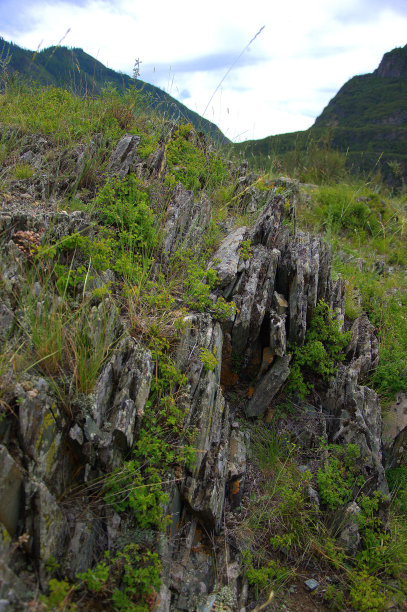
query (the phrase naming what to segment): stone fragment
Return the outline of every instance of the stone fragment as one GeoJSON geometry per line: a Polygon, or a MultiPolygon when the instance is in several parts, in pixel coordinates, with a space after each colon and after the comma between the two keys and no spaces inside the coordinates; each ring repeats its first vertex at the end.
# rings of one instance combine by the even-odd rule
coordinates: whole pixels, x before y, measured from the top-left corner
{"type": "Polygon", "coordinates": [[[170,612],[171,608],[171,593],[168,587],[162,582],[154,607],[154,612],[170,612]]]}
{"type": "Polygon", "coordinates": [[[102,437],[98,431],[108,434],[103,443],[104,449],[104,460],[110,466],[117,463],[133,444],[137,425],[141,423],[143,417],[145,405],[150,390],[153,366],[150,352],[140,347],[132,337],[125,337],[117,347],[113,356],[105,366],[97,382],[95,392],[95,402],[92,408],[91,412],[95,425],[95,436],[102,437]],[[113,438],[113,446],[109,443],[113,438]]]}
{"type": "Polygon", "coordinates": [[[275,291],[274,293],[273,300],[273,305],[276,312],[279,316],[285,315],[288,309],[289,305],[287,301],[284,297],[284,296],[275,291]]]}
{"type": "Polygon", "coordinates": [[[0,445],[0,521],[6,528],[10,536],[14,536],[16,532],[21,510],[23,487],[23,474],[21,469],[8,452],[5,446],[0,445]]]}
{"type": "Polygon", "coordinates": [[[254,392],[248,403],[245,414],[249,417],[255,417],[263,415],[266,411],[270,403],[280,390],[287,379],[290,372],[289,364],[291,359],[291,355],[287,355],[277,358],[270,370],[266,373],[255,388],[254,392]]]}
{"type": "Polygon", "coordinates": [[[80,446],[82,446],[84,441],[84,437],[82,429],[81,429],[77,423],[75,423],[73,427],[70,429],[69,433],[69,437],[80,446]]]}
{"type": "Polygon", "coordinates": [[[236,229],[223,240],[215,254],[214,259],[220,261],[212,266],[216,271],[218,275],[219,286],[223,288],[231,284],[236,282],[236,277],[238,270],[238,266],[240,258],[240,245],[244,238],[247,229],[245,226],[236,229]]]}
{"type": "Polygon", "coordinates": [[[138,160],[137,149],[140,143],[140,136],[127,134],[119,140],[110,158],[107,168],[107,172],[110,174],[116,174],[123,178],[130,172],[134,171],[136,164],[138,160]]]}
{"type": "Polygon", "coordinates": [[[285,315],[281,316],[271,310],[270,315],[270,349],[272,353],[281,357],[285,355],[286,351],[286,320],[285,315]]]}
{"type": "Polygon", "coordinates": [[[312,592],[313,591],[319,587],[320,583],[314,579],[309,579],[305,581],[304,580],[304,584],[308,590],[312,592]]]}
{"type": "Polygon", "coordinates": [[[209,199],[204,195],[196,202],[193,192],[188,190],[179,182],[175,188],[169,205],[167,209],[164,230],[165,237],[163,247],[164,251],[168,254],[174,253],[179,247],[196,249],[200,247],[202,237],[209,224],[212,205],[209,199]]]}
{"type": "Polygon", "coordinates": [[[361,511],[360,507],[354,501],[346,507],[342,521],[343,526],[337,541],[339,545],[343,547],[349,555],[353,557],[357,553],[361,538],[359,530],[359,526],[358,517],[361,511]]]}

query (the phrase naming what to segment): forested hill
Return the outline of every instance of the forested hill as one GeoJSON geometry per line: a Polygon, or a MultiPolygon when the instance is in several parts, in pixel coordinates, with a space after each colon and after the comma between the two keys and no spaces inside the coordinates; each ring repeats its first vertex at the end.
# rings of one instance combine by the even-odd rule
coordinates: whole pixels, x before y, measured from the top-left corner
{"type": "Polygon", "coordinates": [[[394,174],[407,176],[407,157],[406,153],[407,131],[407,45],[402,48],[397,48],[385,54],[378,68],[373,73],[352,77],[339,91],[323,111],[309,130],[269,137],[258,141],[252,141],[238,145],[257,158],[260,162],[273,155],[283,155],[294,149],[305,150],[309,145],[311,140],[329,142],[330,146],[347,154],[347,165],[355,170],[371,171],[374,167],[380,167],[384,176],[394,174]]]}
{"type": "Polygon", "coordinates": [[[153,109],[163,111],[170,119],[180,118],[192,123],[196,129],[201,130],[219,143],[225,144],[229,141],[215,124],[202,117],[162,90],[139,79],[136,82],[129,76],[106,67],[100,62],[80,48],[71,48],[60,46],[54,46],[35,52],[24,49],[14,43],[10,43],[0,37],[0,60],[7,63],[7,69],[12,72],[17,72],[42,85],[54,85],[68,88],[82,95],[97,96],[108,83],[121,92],[134,86],[146,94],[147,98],[153,109]]]}
{"type": "Polygon", "coordinates": [[[385,54],[378,68],[372,73],[354,77],[347,82],[330,102],[315,122],[315,127],[339,127],[345,129],[357,129],[366,126],[379,126],[403,128],[407,129],[407,45],[403,48],[397,48],[390,52],[385,54]]]}

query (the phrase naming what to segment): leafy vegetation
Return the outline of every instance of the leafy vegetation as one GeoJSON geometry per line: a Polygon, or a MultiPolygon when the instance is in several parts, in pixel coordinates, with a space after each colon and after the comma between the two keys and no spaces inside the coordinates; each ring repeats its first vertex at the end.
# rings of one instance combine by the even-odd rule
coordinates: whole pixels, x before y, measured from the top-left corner
{"type": "Polygon", "coordinates": [[[105,552],[105,560],[98,563],[91,569],[77,574],[77,580],[74,584],[70,584],[65,580],[59,580],[52,578],[49,582],[49,593],[47,597],[43,596],[42,600],[47,610],[67,610],[71,612],[78,610],[90,610],[103,605],[117,612],[148,612],[155,601],[161,582],[160,576],[161,564],[156,553],[146,550],[135,544],[129,544],[123,550],[118,552],[112,558],[109,552],[105,552]]]}
{"type": "Polygon", "coordinates": [[[286,388],[287,393],[295,393],[303,399],[313,387],[312,376],[316,376],[321,379],[329,379],[334,373],[339,362],[344,360],[344,350],[350,339],[350,333],[341,333],[340,324],[332,311],[325,302],[321,301],[317,304],[310,326],[307,330],[303,346],[296,346],[292,348],[293,354],[293,360],[286,388]]]}
{"type": "Polygon", "coordinates": [[[407,551],[407,527],[403,516],[393,513],[388,526],[380,518],[380,506],[387,503],[384,495],[377,491],[369,496],[363,494],[364,481],[356,467],[360,451],[356,445],[328,445],[322,439],[320,446],[312,451],[313,462],[317,461],[321,467],[315,472],[297,469],[303,453],[309,453],[311,449],[303,449],[290,443],[288,435],[280,430],[277,424],[254,426],[251,432],[252,461],[260,470],[250,499],[244,505],[242,518],[235,538],[240,544],[247,577],[258,599],[266,598],[271,589],[278,593],[284,593],[284,586],[298,571],[305,556],[314,569],[319,568],[320,577],[335,574],[334,584],[326,585],[325,599],[331,609],[370,610],[385,611],[391,603],[401,602],[405,597],[405,566],[407,551]],[[343,527],[343,511],[348,503],[356,500],[361,512],[354,517],[362,540],[355,557],[338,538],[343,527]],[[309,492],[310,486],[319,492],[321,507],[316,505],[309,492]]]}
{"type": "MultiPolygon", "coordinates": [[[[104,363],[112,354],[126,329],[151,356],[153,364],[151,391],[137,430],[136,440],[122,464],[92,484],[100,513],[116,511],[122,519],[130,516],[135,533],[153,533],[158,539],[171,522],[167,482],[195,464],[195,430],[189,425],[186,406],[187,377],[179,368],[173,352],[189,310],[208,313],[225,324],[236,314],[236,304],[216,296],[217,274],[209,265],[224,225],[253,220],[237,202],[236,177],[229,164],[188,124],[164,131],[164,118],[152,113],[137,90],[123,95],[108,87],[100,98],[86,99],[54,86],[41,87],[8,81],[0,100],[5,125],[14,125],[14,131],[1,130],[2,191],[10,190],[15,181],[36,180],[36,167],[19,163],[23,135],[33,132],[48,136],[45,156],[51,165],[62,148],[71,151],[80,146],[86,159],[85,170],[65,194],[64,208],[86,212],[89,224],[60,236],[55,231],[31,237],[18,273],[23,281],[8,290],[10,279],[0,276],[1,286],[18,307],[17,330],[10,344],[8,337],[0,356],[0,378],[12,367],[14,376],[23,378],[27,374],[45,377],[65,408],[67,422],[88,414],[83,396],[90,397],[104,363]],[[166,213],[178,180],[198,198],[209,194],[214,205],[202,249],[180,243],[172,253],[163,252],[163,235],[166,213]],[[119,179],[106,176],[107,157],[119,137],[128,132],[140,135],[140,171],[119,179]],[[166,176],[143,173],[143,162],[160,147],[168,170],[166,176]]],[[[387,472],[394,504],[388,525],[381,519],[381,506],[388,503],[379,492],[363,495],[364,481],[357,469],[361,451],[354,445],[328,445],[326,439],[304,450],[287,427],[261,422],[248,424],[255,475],[250,494],[236,513],[236,541],[250,588],[258,599],[267,597],[272,589],[279,592],[311,563],[325,575],[335,576],[324,592],[329,606],[335,609],[380,610],[404,600],[406,592],[407,528],[404,513],[407,496],[407,481],[404,464],[387,472]],[[361,540],[356,553],[351,554],[339,537],[346,506],[355,500],[361,509],[356,521],[361,540]]],[[[322,184],[302,189],[294,230],[321,231],[334,252],[334,271],[346,280],[346,329],[358,315],[366,313],[376,328],[380,345],[380,363],[368,382],[389,402],[400,392],[407,390],[406,361],[407,346],[405,217],[405,198],[372,181],[368,185],[349,181],[343,156],[328,147],[309,144],[304,156],[291,152],[291,162],[298,177],[322,184]]],[[[47,609],[74,609],[152,610],[160,584],[161,565],[156,553],[139,544],[126,544],[96,560],[93,566],[69,582],[55,559],[50,558],[46,568],[51,576],[43,603],[47,609]]],[[[317,303],[302,346],[292,346],[291,372],[286,389],[293,423],[301,400],[322,389],[344,357],[349,337],[325,302],[317,303]]],[[[205,371],[216,371],[222,358],[215,350],[201,349],[198,356],[205,371]]],[[[274,189],[271,175],[262,175],[254,184],[262,195],[274,189]]],[[[242,261],[253,258],[254,244],[245,239],[238,250],[242,261]]],[[[60,53],[48,53],[50,69],[60,53]]],[[[2,415],[8,409],[0,396],[2,415]]],[[[272,192],[286,194],[285,187],[272,192]]]]}

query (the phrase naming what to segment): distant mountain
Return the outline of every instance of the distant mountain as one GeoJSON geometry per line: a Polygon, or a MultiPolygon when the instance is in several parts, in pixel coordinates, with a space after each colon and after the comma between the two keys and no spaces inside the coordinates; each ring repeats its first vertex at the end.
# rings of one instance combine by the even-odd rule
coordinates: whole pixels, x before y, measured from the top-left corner
{"type": "Polygon", "coordinates": [[[264,161],[268,156],[283,154],[296,148],[302,150],[309,146],[310,140],[329,140],[331,147],[347,154],[347,164],[355,170],[371,171],[374,167],[379,166],[385,176],[389,177],[398,164],[401,174],[407,178],[407,45],[402,48],[397,48],[385,54],[378,68],[372,73],[354,77],[347,82],[330,102],[309,130],[269,137],[256,141],[248,141],[235,146],[249,155],[254,155],[258,162],[264,161]]]}
{"type": "MultiPolygon", "coordinates": [[[[24,49],[13,43],[9,43],[0,37],[0,61],[9,58],[8,68],[13,72],[17,72],[35,82],[45,85],[54,85],[70,89],[79,94],[95,96],[100,94],[103,88],[110,82],[119,92],[134,87],[134,81],[130,76],[112,70],[79,48],[51,47],[35,52],[24,49]]],[[[137,79],[136,88],[149,96],[153,107],[164,112],[171,118],[180,118],[192,123],[196,128],[202,131],[216,141],[222,144],[226,144],[230,142],[223,134],[216,125],[191,110],[161,89],[137,79]]]]}

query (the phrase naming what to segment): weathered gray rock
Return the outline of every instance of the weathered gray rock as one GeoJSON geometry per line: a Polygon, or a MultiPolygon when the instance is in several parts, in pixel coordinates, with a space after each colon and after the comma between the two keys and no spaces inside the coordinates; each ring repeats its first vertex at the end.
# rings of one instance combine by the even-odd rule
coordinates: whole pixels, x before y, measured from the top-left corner
{"type": "Polygon", "coordinates": [[[32,476],[45,482],[57,496],[62,494],[66,486],[70,483],[72,475],[72,464],[69,457],[66,453],[63,432],[65,421],[59,409],[57,400],[45,379],[33,377],[15,386],[15,394],[19,399],[19,431],[21,446],[27,459],[31,460],[29,464],[29,471],[32,476]]]}
{"type": "Polygon", "coordinates": [[[277,355],[281,357],[285,355],[286,351],[286,316],[280,316],[276,313],[274,311],[270,311],[270,350],[273,355],[277,355]]]}
{"type": "Polygon", "coordinates": [[[123,178],[130,172],[134,171],[136,165],[138,160],[137,149],[140,143],[140,136],[136,135],[127,134],[119,140],[110,158],[107,168],[107,172],[110,174],[116,174],[123,178]]]}
{"type": "Polygon", "coordinates": [[[208,315],[186,316],[184,332],[178,349],[177,356],[179,366],[188,373],[190,384],[190,412],[188,418],[188,425],[196,429],[198,436],[193,445],[197,450],[194,466],[187,474],[181,490],[183,497],[195,514],[203,520],[209,529],[220,530],[228,468],[228,450],[230,423],[228,410],[220,388],[220,377],[222,346],[222,332],[218,323],[214,324],[208,315]],[[200,358],[203,350],[209,351],[218,358],[218,363],[213,371],[206,369],[200,358]]]}
{"type": "Polygon", "coordinates": [[[402,462],[404,457],[405,451],[407,447],[407,393],[399,393],[395,401],[391,404],[383,415],[383,448],[385,456],[385,460],[386,468],[394,467],[402,462]]]}
{"type": "Polygon", "coordinates": [[[282,387],[289,375],[290,371],[289,364],[291,359],[291,355],[286,355],[277,358],[270,370],[266,373],[255,388],[255,390],[246,407],[246,413],[248,417],[255,417],[263,415],[270,404],[282,387]]]}
{"type": "Polygon", "coordinates": [[[361,539],[359,528],[358,516],[360,515],[361,509],[355,502],[351,502],[346,508],[342,520],[343,527],[341,530],[338,540],[338,544],[343,547],[349,555],[354,556],[358,549],[361,539]]]}
{"type": "MultiPolygon", "coordinates": [[[[48,240],[58,240],[63,237],[79,231],[85,235],[90,226],[91,222],[89,215],[83,211],[74,211],[68,214],[64,211],[56,212],[52,210],[45,212],[41,209],[39,213],[34,207],[28,210],[16,211],[14,209],[8,210],[6,205],[0,212],[0,229],[3,233],[4,239],[11,238],[18,232],[31,231],[41,236],[47,235],[48,240]]],[[[15,244],[11,242],[7,246],[5,255],[13,255],[12,248],[16,256],[18,253],[21,257],[21,252],[15,244]]]]}
{"type": "Polygon", "coordinates": [[[105,540],[103,530],[104,526],[101,517],[96,515],[88,508],[84,508],[81,514],[76,518],[64,551],[63,560],[64,569],[73,581],[77,573],[85,571],[92,565],[95,555],[95,551],[102,549],[105,544],[105,540]]]}
{"type": "Polygon", "coordinates": [[[154,606],[154,612],[170,612],[171,608],[171,593],[168,587],[165,583],[162,583],[157,598],[156,602],[154,606]]]}
{"type": "Polygon", "coordinates": [[[109,465],[115,464],[132,446],[137,425],[141,422],[144,412],[145,405],[150,389],[153,367],[150,352],[142,349],[132,337],[125,337],[116,349],[113,356],[104,368],[97,382],[95,392],[95,402],[91,411],[96,427],[109,435],[102,441],[104,461],[109,465]],[[109,446],[112,439],[113,447],[109,446]]]}
{"type": "Polygon", "coordinates": [[[288,228],[281,224],[285,214],[285,202],[283,197],[279,196],[272,196],[270,201],[265,206],[254,225],[248,233],[248,239],[250,239],[253,245],[260,244],[270,249],[282,249],[287,245],[288,237],[288,228]]]}
{"type": "Polygon", "coordinates": [[[41,482],[30,481],[26,486],[26,512],[28,519],[26,522],[26,530],[30,537],[31,551],[38,569],[41,582],[44,588],[47,585],[49,576],[47,575],[46,562],[52,557],[57,559],[61,559],[65,546],[65,541],[69,533],[67,521],[60,508],[55,498],[50,492],[48,488],[41,482]]]}
{"type": "Polygon", "coordinates": [[[13,570],[9,567],[7,558],[0,558],[0,598],[9,603],[5,609],[10,612],[13,610],[22,610],[27,609],[29,599],[32,599],[33,594],[28,587],[23,580],[19,578],[13,570]]]}
{"type": "Polygon", "coordinates": [[[223,240],[215,254],[214,259],[220,261],[212,266],[218,275],[219,286],[223,288],[231,284],[236,282],[236,276],[238,271],[238,267],[240,259],[240,253],[239,251],[241,243],[243,240],[247,229],[245,226],[238,228],[230,234],[223,240]]]}
{"type": "Polygon", "coordinates": [[[352,334],[348,350],[348,355],[351,360],[349,364],[339,366],[336,376],[332,380],[326,395],[324,406],[334,418],[328,420],[328,432],[331,440],[335,443],[356,444],[360,450],[360,458],[357,463],[359,471],[366,479],[364,493],[379,490],[384,494],[389,494],[382,459],[382,422],[380,401],[378,396],[372,389],[358,384],[359,376],[368,373],[377,363],[377,342],[374,338],[374,328],[366,317],[360,317],[352,327],[352,334]]]}
{"type": "Polygon", "coordinates": [[[0,520],[11,536],[15,535],[22,509],[23,483],[24,478],[22,469],[10,455],[5,446],[0,445],[0,520]]]}
{"type": "Polygon", "coordinates": [[[246,262],[246,266],[232,292],[232,297],[238,309],[231,332],[232,345],[234,354],[244,358],[242,366],[248,363],[255,347],[266,312],[270,309],[272,299],[277,268],[281,252],[275,249],[271,251],[265,247],[258,245],[253,248],[253,257],[246,262]]]}
{"type": "Polygon", "coordinates": [[[8,308],[4,302],[0,300],[0,343],[5,343],[7,339],[11,336],[14,325],[14,313],[8,308]]]}
{"type": "Polygon", "coordinates": [[[329,262],[330,254],[328,247],[319,237],[312,237],[308,234],[300,232],[291,239],[283,252],[278,275],[278,285],[284,296],[288,295],[289,311],[289,340],[294,343],[303,344],[307,327],[307,322],[311,319],[318,300],[326,299],[331,287],[329,262]]]}
{"type": "Polygon", "coordinates": [[[326,407],[331,415],[335,417],[330,426],[330,435],[333,443],[356,444],[359,448],[362,456],[358,462],[359,470],[366,478],[366,485],[364,492],[379,490],[384,494],[388,494],[388,489],[382,462],[382,448],[381,437],[382,425],[380,401],[376,393],[370,388],[358,385],[358,371],[341,365],[337,374],[331,383],[326,398],[326,407]]]}
{"type": "Polygon", "coordinates": [[[320,583],[314,579],[309,579],[305,581],[304,584],[309,591],[313,591],[319,587],[320,583]]]}
{"type": "Polygon", "coordinates": [[[273,306],[276,312],[279,316],[285,315],[288,311],[289,305],[287,301],[284,297],[284,296],[275,291],[274,293],[273,300],[273,306]]]}
{"type": "Polygon", "coordinates": [[[377,368],[379,360],[379,344],[376,336],[374,327],[365,314],[355,320],[352,326],[351,333],[351,339],[347,351],[347,358],[352,361],[352,368],[358,370],[360,376],[366,376],[377,368]]]}
{"type": "Polygon", "coordinates": [[[182,184],[178,183],[175,188],[169,205],[166,214],[166,219],[164,229],[165,237],[163,247],[165,252],[169,254],[173,253],[181,247],[195,249],[199,247],[202,236],[208,226],[210,220],[211,204],[210,200],[204,195],[196,202],[193,192],[186,190],[182,184]]]}

